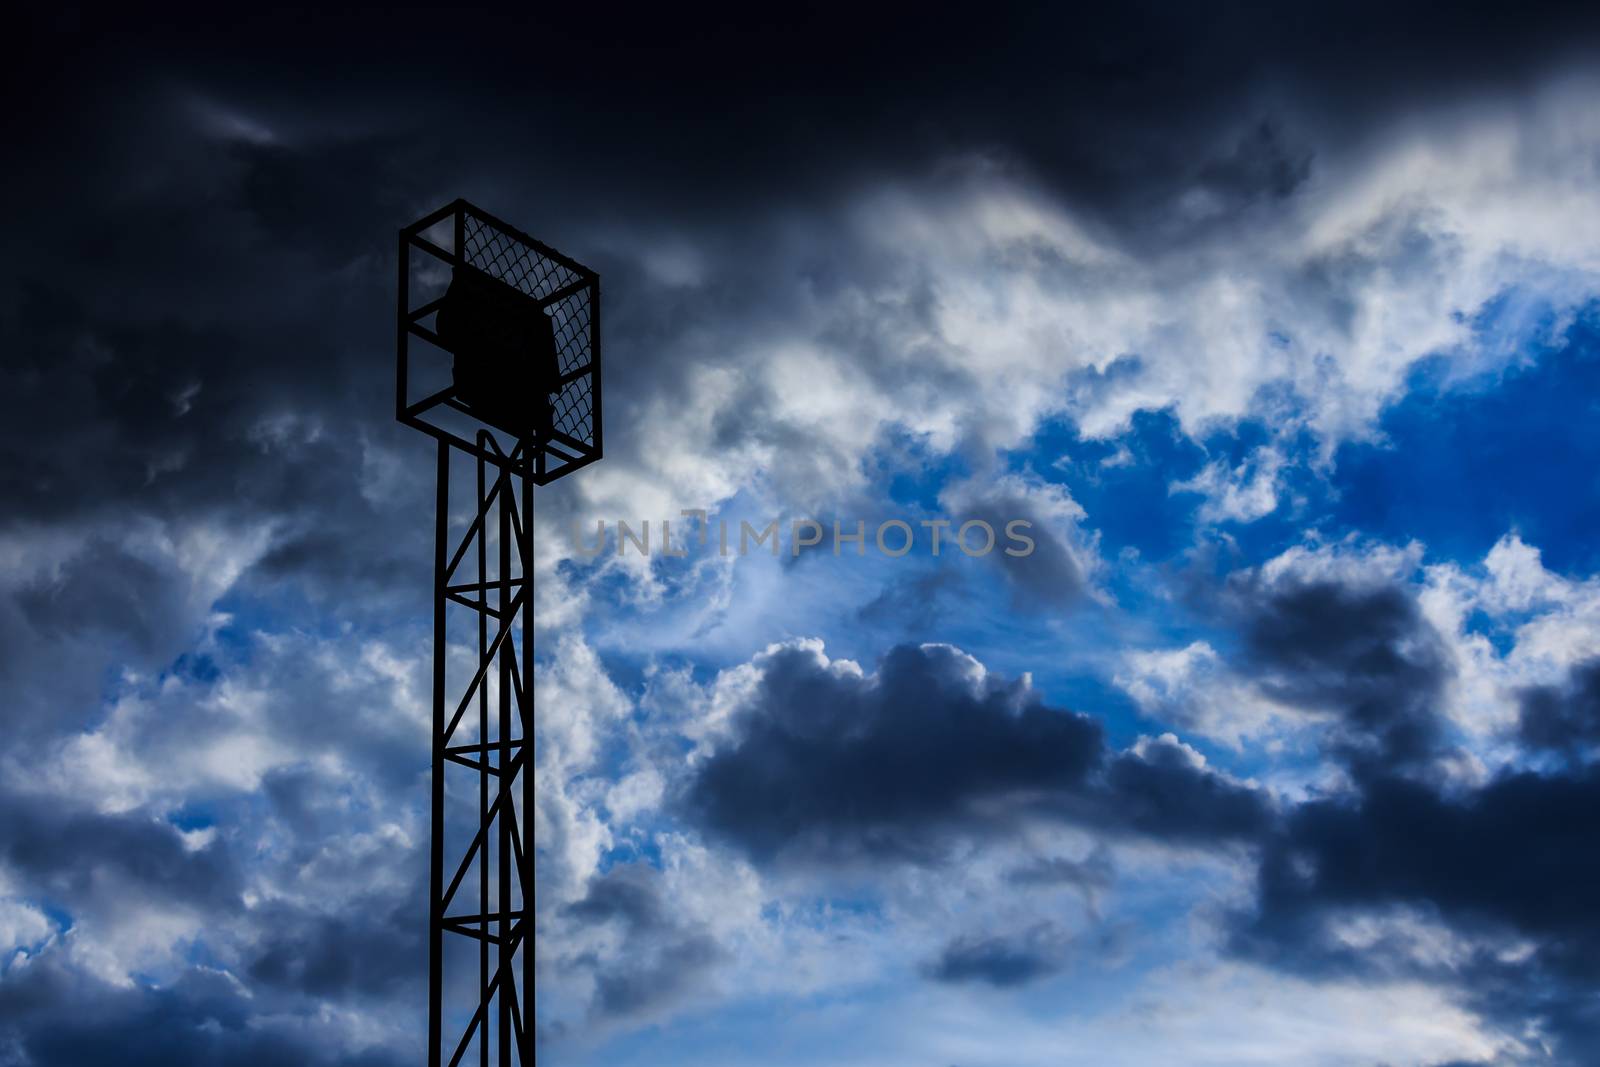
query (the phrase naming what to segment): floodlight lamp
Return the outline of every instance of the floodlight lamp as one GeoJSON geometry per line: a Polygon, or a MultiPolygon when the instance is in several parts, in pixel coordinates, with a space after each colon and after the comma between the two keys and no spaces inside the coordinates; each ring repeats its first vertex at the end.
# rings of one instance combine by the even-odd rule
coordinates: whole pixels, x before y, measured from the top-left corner
{"type": "Polygon", "coordinates": [[[437,316],[437,335],[453,356],[453,385],[456,399],[478,419],[523,439],[549,437],[552,394],[559,390],[559,365],[553,323],[537,302],[512,287],[469,265],[456,266],[437,316]]]}

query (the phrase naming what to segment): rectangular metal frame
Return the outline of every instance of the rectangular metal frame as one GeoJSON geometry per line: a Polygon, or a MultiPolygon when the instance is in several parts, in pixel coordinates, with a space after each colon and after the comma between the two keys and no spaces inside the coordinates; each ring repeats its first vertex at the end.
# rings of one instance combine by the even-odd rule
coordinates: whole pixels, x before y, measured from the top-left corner
{"type": "Polygon", "coordinates": [[[600,459],[603,454],[601,347],[599,274],[471,204],[459,198],[400,230],[398,264],[396,420],[496,466],[507,467],[513,454],[520,455],[517,472],[542,486],[600,459]],[[448,351],[426,322],[438,309],[441,299],[422,300],[413,291],[413,255],[425,256],[452,270],[470,265],[520,290],[558,320],[557,341],[562,364],[561,391],[551,435],[510,441],[497,450],[486,450],[461,427],[477,428],[472,415],[447,387],[413,397],[413,341],[421,340],[441,354],[448,351]],[[425,235],[448,222],[449,248],[425,235]]]}

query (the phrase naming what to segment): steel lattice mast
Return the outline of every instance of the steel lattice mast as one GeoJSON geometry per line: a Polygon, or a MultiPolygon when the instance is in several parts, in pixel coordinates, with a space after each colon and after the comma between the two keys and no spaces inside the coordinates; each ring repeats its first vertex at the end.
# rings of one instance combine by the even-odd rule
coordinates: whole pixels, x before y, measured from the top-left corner
{"type": "Polygon", "coordinates": [[[532,733],[534,705],[534,489],[601,457],[599,275],[460,199],[401,230],[397,327],[397,419],[437,438],[435,542],[429,947],[428,1066],[532,1067],[533,1053],[533,847],[525,819],[532,810],[532,733]],[[452,471],[470,468],[473,477],[452,489],[452,471]],[[458,534],[451,515],[471,515],[458,534]],[[469,489],[471,510],[459,507],[469,489]]]}

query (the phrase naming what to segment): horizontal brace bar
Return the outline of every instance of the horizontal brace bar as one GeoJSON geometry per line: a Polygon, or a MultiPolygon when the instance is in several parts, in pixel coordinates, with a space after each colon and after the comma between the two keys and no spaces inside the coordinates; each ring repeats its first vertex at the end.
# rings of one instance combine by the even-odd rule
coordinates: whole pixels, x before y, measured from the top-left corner
{"type": "MultiPolygon", "coordinates": [[[[520,455],[514,451],[510,459],[483,449],[445,428],[408,414],[402,408],[398,414],[399,422],[447,443],[452,447],[466,454],[488,461],[499,469],[519,478],[531,478],[534,474],[526,464],[518,465],[520,455]]],[[[536,480],[534,484],[545,484],[536,480]]]]}
{"type": "Polygon", "coordinates": [[[447,598],[453,602],[496,619],[500,619],[504,617],[503,613],[497,609],[489,607],[481,602],[472,600],[466,596],[447,591],[447,598]]]}
{"type": "Polygon", "coordinates": [[[446,751],[444,758],[452,762],[477,770],[487,771],[489,775],[499,776],[500,772],[498,768],[488,765],[486,762],[472,759],[466,756],[446,751]]]}
{"type": "Polygon", "coordinates": [[[519,908],[506,912],[496,911],[492,912],[464,913],[442,917],[441,923],[450,924],[481,923],[485,921],[496,922],[510,919],[519,920],[525,918],[525,912],[519,908]]]}
{"type": "Polygon", "coordinates": [[[591,447],[576,439],[558,430],[552,430],[550,437],[558,441],[582,455],[588,453],[591,447]]]}
{"type": "Polygon", "coordinates": [[[458,198],[414,222],[401,231],[402,235],[408,238],[427,230],[466,205],[466,200],[458,198]]]}
{"type": "MultiPolygon", "coordinates": [[[[477,938],[487,924],[511,922],[509,938],[513,945],[520,940],[524,930],[525,911],[514,910],[509,912],[465,913],[446,917],[441,920],[441,925],[453,931],[477,938]]],[[[497,935],[490,935],[489,939],[498,943],[501,938],[497,935]]]]}
{"type": "Polygon", "coordinates": [[[442,296],[424,304],[407,315],[410,322],[418,322],[429,314],[443,306],[446,298],[442,296]]]}
{"type": "MultiPolygon", "coordinates": [[[[445,749],[445,753],[459,753],[482,752],[485,748],[496,749],[501,748],[502,742],[498,741],[450,746],[445,749]]],[[[511,739],[503,743],[509,747],[518,749],[523,743],[522,739],[511,739]]]]}
{"type": "Polygon", "coordinates": [[[432,407],[442,402],[454,393],[454,386],[452,385],[436,392],[406,407],[404,412],[408,416],[415,416],[432,407]]]}
{"type": "MultiPolygon", "coordinates": [[[[453,924],[446,922],[443,928],[448,931],[462,936],[499,945],[503,940],[500,935],[484,933],[481,928],[476,928],[468,924],[453,924]]],[[[520,921],[512,930],[508,938],[503,939],[512,946],[513,950],[520,946],[522,939],[522,927],[520,921]]]]}
{"type": "Polygon", "coordinates": [[[440,336],[434,331],[414,321],[408,321],[406,327],[408,332],[418,336],[446,352],[452,352],[450,346],[446,345],[440,336]]]}
{"type": "Polygon", "coordinates": [[[454,263],[458,258],[418,233],[407,235],[407,240],[418,247],[434,256],[447,262],[454,263]]]}
{"type": "Polygon", "coordinates": [[[566,451],[564,448],[556,446],[554,442],[545,442],[545,449],[548,454],[552,454],[557,458],[569,463],[574,461],[580,458],[581,453],[574,453],[566,451]]]}
{"type": "Polygon", "coordinates": [[[557,380],[557,384],[563,388],[567,385],[592,372],[593,366],[591,361],[560,376],[557,380]]]}
{"type": "Polygon", "coordinates": [[[510,578],[484,582],[450,585],[446,587],[446,592],[481,592],[492,589],[504,589],[520,587],[526,579],[520,578],[510,578]]]}

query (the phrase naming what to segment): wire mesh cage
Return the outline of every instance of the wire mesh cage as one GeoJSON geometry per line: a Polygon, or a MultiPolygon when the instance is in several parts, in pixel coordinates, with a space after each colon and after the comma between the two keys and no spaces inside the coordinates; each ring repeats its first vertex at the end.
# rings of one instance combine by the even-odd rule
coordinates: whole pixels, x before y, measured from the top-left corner
{"type": "Polygon", "coordinates": [[[400,234],[397,381],[397,419],[502,467],[510,467],[543,485],[602,457],[599,277],[595,272],[461,199],[408,225],[400,234]],[[485,429],[497,437],[498,448],[482,448],[477,435],[485,429]]]}

